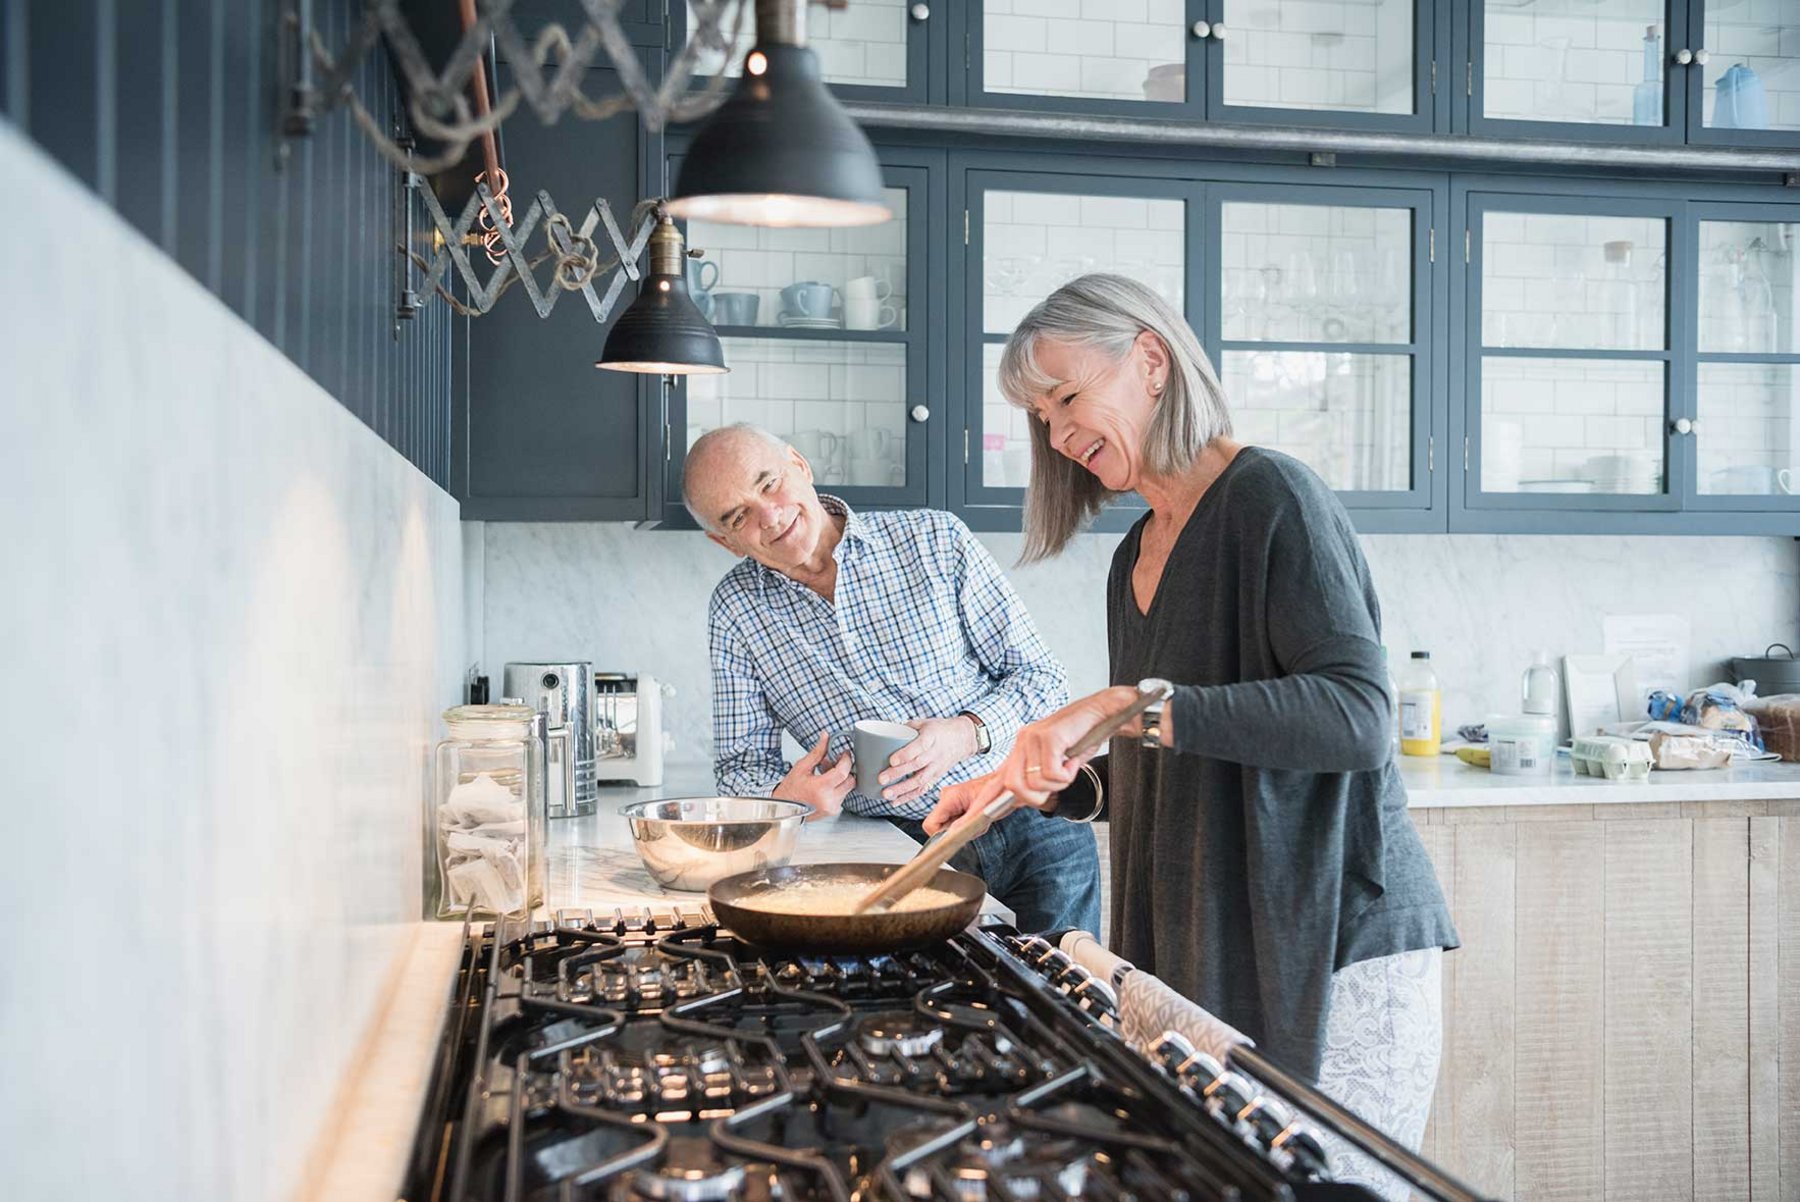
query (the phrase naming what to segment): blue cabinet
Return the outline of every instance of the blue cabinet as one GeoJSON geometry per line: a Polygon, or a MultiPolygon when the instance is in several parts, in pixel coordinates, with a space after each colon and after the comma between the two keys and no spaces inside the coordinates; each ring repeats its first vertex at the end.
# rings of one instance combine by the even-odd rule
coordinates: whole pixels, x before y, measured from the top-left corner
{"type": "MultiPolygon", "coordinates": [[[[1119,272],[1146,283],[1184,313],[1217,368],[1239,438],[1295,454],[1333,485],[1363,530],[1442,530],[1446,486],[1436,457],[1442,306],[1434,224],[1446,201],[1442,182],[1366,173],[1333,174],[1329,183],[1308,169],[1207,167],[1205,180],[1170,164],[984,155],[952,158],[953,189],[967,211],[969,235],[951,327],[957,334],[955,374],[963,402],[962,470],[952,469],[951,505],[980,528],[1016,528],[1030,469],[1030,418],[1001,397],[994,379],[1005,338],[1031,305],[1070,278],[1091,271],[1119,272]]],[[[1138,509],[1122,502],[1107,524],[1126,522],[1138,509]]]]}
{"type": "Polygon", "coordinates": [[[1560,181],[1537,181],[1529,194],[1500,179],[1471,179],[1456,186],[1466,216],[1467,263],[1459,263],[1458,367],[1451,433],[1464,447],[1464,467],[1449,512],[1451,530],[1706,533],[1800,533],[1800,451],[1793,420],[1800,405],[1800,359],[1792,319],[1800,206],[1741,202],[1716,186],[1627,185],[1601,190],[1560,181]]]}
{"type": "Polygon", "coordinates": [[[1754,0],[1597,0],[1574,6],[1554,0],[1474,0],[1456,34],[1456,59],[1465,65],[1467,101],[1456,128],[1480,135],[1619,143],[1800,146],[1800,5],[1754,0]]]}
{"type": "Polygon", "coordinates": [[[1110,113],[1224,121],[1426,132],[1439,127],[1439,63],[1449,52],[1448,26],[1438,0],[1313,0],[1304,4],[1274,4],[1261,0],[989,0],[966,6],[966,69],[961,102],[982,107],[1110,113]]]}
{"type": "MultiPolygon", "coordinates": [[[[685,228],[691,253],[690,276],[698,304],[719,330],[730,372],[720,376],[683,378],[669,392],[663,521],[674,526],[692,526],[681,502],[685,451],[703,432],[726,424],[749,421],[784,437],[809,458],[819,487],[864,508],[944,505],[943,456],[949,409],[943,402],[942,304],[948,224],[943,191],[943,152],[892,147],[881,150],[888,199],[896,216],[884,225],[849,229],[773,229],[692,221],[685,228]]],[[[679,147],[667,166],[671,178],[679,169],[679,147]]]]}

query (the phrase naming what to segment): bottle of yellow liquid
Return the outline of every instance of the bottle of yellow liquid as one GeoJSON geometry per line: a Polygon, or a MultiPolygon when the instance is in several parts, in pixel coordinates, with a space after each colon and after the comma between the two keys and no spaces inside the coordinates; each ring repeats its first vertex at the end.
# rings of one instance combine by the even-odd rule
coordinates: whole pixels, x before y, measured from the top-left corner
{"type": "Polygon", "coordinates": [[[1399,677],[1400,747],[1402,754],[1414,756],[1435,756],[1441,752],[1441,693],[1438,680],[1431,666],[1429,651],[1414,651],[1399,677]]]}

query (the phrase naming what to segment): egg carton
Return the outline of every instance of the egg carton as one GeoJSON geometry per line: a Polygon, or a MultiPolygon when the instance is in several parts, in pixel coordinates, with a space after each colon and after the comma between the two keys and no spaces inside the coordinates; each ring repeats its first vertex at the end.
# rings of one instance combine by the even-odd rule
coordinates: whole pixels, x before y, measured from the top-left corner
{"type": "Polygon", "coordinates": [[[1616,735],[1596,735],[1574,738],[1570,753],[1574,773],[1601,777],[1611,780],[1640,781],[1647,778],[1652,768],[1651,750],[1646,743],[1616,735]]]}

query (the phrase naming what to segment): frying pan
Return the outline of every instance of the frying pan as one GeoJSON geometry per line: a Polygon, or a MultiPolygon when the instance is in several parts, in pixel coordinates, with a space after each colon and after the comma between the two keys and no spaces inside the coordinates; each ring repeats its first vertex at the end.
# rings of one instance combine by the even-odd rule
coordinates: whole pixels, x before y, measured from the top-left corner
{"type": "Polygon", "coordinates": [[[806,881],[857,886],[846,890],[846,905],[902,867],[894,864],[866,863],[820,863],[755,870],[720,879],[708,889],[709,903],[716,919],[746,941],[771,950],[793,950],[817,954],[890,952],[936,943],[961,931],[976,919],[987,887],[979,877],[946,868],[938,871],[928,886],[955,895],[956,903],[917,910],[883,910],[860,914],[779,913],[755,907],[754,899],[806,881]]]}

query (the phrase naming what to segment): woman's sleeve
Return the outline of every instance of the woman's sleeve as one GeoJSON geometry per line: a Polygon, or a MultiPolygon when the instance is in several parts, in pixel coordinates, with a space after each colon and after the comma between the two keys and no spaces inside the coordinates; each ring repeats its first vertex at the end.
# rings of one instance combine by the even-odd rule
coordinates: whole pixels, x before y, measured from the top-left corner
{"type": "MultiPolygon", "coordinates": [[[[1175,750],[1260,767],[1319,772],[1364,771],[1380,767],[1390,756],[1391,703],[1373,603],[1365,588],[1359,552],[1347,523],[1324,504],[1304,505],[1297,498],[1271,515],[1260,609],[1243,620],[1261,622],[1281,673],[1280,677],[1215,686],[1177,686],[1171,705],[1175,750]]],[[[1239,640],[1246,632],[1229,630],[1218,637],[1239,640]]]]}

